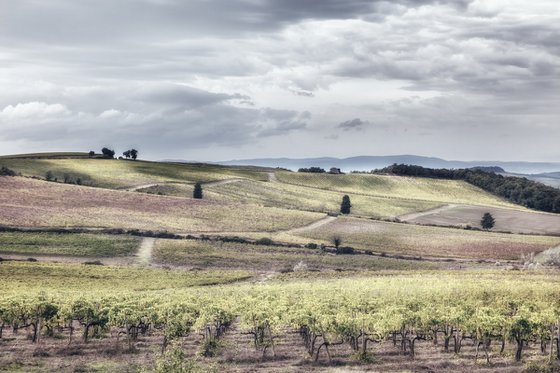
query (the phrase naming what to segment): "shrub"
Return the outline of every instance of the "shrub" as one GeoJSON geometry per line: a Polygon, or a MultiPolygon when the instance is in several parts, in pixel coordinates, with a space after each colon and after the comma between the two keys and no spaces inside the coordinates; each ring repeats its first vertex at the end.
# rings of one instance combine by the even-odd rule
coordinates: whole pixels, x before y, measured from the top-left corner
{"type": "Polygon", "coordinates": [[[315,250],[316,248],[317,250],[318,246],[316,243],[309,243],[305,245],[306,248],[315,250]]]}
{"type": "Polygon", "coordinates": [[[274,241],[272,239],[265,237],[258,239],[255,243],[259,245],[274,245],[274,241]]]}
{"type": "Polygon", "coordinates": [[[15,171],[12,170],[4,166],[3,165],[0,169],[0,176],[16,176],[16,175],[15,171]]]}
{"type": "Polygon", "coordinates": [[[355,253],[355,249],[352,247],[346,246],[342,246],[337,249],[337,254],[353,254],[355,253]]]}

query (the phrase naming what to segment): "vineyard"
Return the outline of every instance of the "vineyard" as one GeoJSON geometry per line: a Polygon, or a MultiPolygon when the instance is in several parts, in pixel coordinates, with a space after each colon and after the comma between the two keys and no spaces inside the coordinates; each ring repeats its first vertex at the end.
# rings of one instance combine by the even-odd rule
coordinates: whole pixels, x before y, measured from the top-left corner
{"type": "Polygon", "coordinates": [[[133,351],[143,338],[150,337],[162,352],[179,342],[184,344],[190,338],[198,339],[196,351],[186,351],[191,356],[198,354],[209,357],[219,355],[220,341],[234,327],[249,337],[255,353],[265,359],[275,360],[277,345],[289,335],[299,335],[291,340],[306,351],[304,363],[359,360],[364,364],[383,364],[382,348],[388,348],[412,361],[431,349],[440,351],[464,365],[506,360],[517,361],[526,360],[546,361],[560,358],[560,282],[542,274],[524,274],[493,272],[463,274],[418,272],[414,274],[399,273],[346,279],[292,281],[267,284],[236,284],[202,288],[170,288],[157,291],[133,291],[116,288],[104,291],[101,286],[92,286],[88,291],[70,291],[53,283],[42,292],[21,291],[17,285],[17,278],[9,281],[0,299],[0,328],[2,339],[14,340],[26,335],[27,344],[39,344],[44,340],[55,339],[59,345],[86,344],[93,340],[109,339],[117,351],[133,351]]]}
{"type": "Polygon", "coordinates": [[[560,300],[558,215],[531,212],[460,181],[374,175],[318,175],[252,167],[238,167],[62,157],[37,157],[0,158],[16,171],[0,180],[0,372],[256,372],[295,372],[345,370],[411,372],[552,372],[560,366],[560,300]],[[498,223],[493,231],[483,231],[476,225],[481,211],[493,213],[498,223]],[[350,214],[340,214],[341,200],[346,193],[352,202],[350,214]],[[202,183],[203,199],[191,198],[195,181],[202,183]],[[444,226],[414,225],[414,221],[424,219],[444,226]],[[58,180],[44,181],[46,169],[58,180]],[[460,222],[469,217],[469,226],[460,222]],[[82,185],[71,182],[79,177],[82,185]]]}

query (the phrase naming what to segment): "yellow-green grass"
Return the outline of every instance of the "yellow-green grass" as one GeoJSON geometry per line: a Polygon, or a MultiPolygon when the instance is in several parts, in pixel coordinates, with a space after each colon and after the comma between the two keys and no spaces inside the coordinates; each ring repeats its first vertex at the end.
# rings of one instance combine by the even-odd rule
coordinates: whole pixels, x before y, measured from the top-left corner
{"type": "Polygon", "coordinates": [[[68,291],[107,291],[135,291],[173,289],[182,289],[187,287],[223,284],[247,279],[253,276],[253,272],[245,271],[191,271],[150,268],[117,267],[63,263],[65,264],[37,262],[18,262],[6,261],[0,263],[0,276],[3,291],[28,292],[68,291]]]}
{"type": "Polygon", "coordinates": [[[276,172],[277,179],[282,182],[298,185],[309,186],[322,189],[336,191],[348,194],[362,194],[372,196],[400,199],[436,202],[442,204],[464,204],[525,209],[522,207],[505,201],[463,181],[397,176],[358,174],[335,175],[327,174],[286,172],[276,172]]]}
{"type": "Polygon", "coordinates": [[[299,237],[319,242],[328,243],[332,241],[332,237],[339,236],[343,245],[380,252],[395,254],[434,257],[444,257],[477,259],[481,258],[492,259],[517,260],[533,252],[537,253],[560,244],[560,237],[509,234],[415,225],[383,222],[351,218],[338,218],[334,221],[318,228],[298,233],[299,237]]]}
{"type": "Polygon", "coordinates": [[[94,234],[68,234],[44,232],[0,232],[0,253],[54,255],[82,256],[103,257],[127,256],[135,253],[138,247],[140,241],[138,237],[94,234]]]}
{"type": "Polygon", "coordinates": [[[319,219],[324,215],[316,213],[270,207],[172,197],[63,184],[16,177],[0,177],[0,225],[32,227],[95,227],[128,228],[151,230],[167,230],[175,232],[214,232],[227,231],[231,232],[272,231],[283,230],[303,226],[319,219]]]}
{"type": "MultiPolygon", "coordinates": [[[[151,194],[172,196],[179,197],[186,197],[190,198],[193,194],[194,184],[172,183],[165,183],[138,189],[135,191],[139,192],[151,194]]],[[[203,197],[207,197],[206,195],[203,197]]]]}
{"type": "Polygon", "coordinates": [[[396,270],[429,269],[440,268],[436,264],[424,262],[360,255],[336,255],[323,252],[319,249],[295,248],[226,242],[190,240],[173,240],[159,239],[156,244],[152,259],[157,263],[170,265],[202,268],[245,269],[263,271],[292,271],[303,266],[310,270],[396,270]]]}
{"type": "MultiPolygon", "coordinates": [[[[247,180],[238,182],[213,186],[204,188],[205,196],[210,199],[222,201],[234,201],[244,203],[320,212],[327,213],[339,213],[342,199],[344,193],[337,191],[326,190],[305,186],[277,183],[272,183],[247,180]]],[[[351,194],[352,215],[380,218],[390,218],[409,213],[427,210],[441,205],[441,203],[428,201],[373,196],[361,194],[351,194]]]]}
{"type": "Polygon", "coordinates": [[[65,159],[1,158],[0,164],[26,176],[44,178],[49,170],[59,181],[63,181],[65,173],[72,179],[80,178],[83,184],[109,188],[123,188],[158,182],[174,182],[189,183],[214,181],[232,178],[247,178],[257,180],[266,180],[269,175],[253,168],[242,168],[203,164],[186,164],[108,159],[65,159]]]}
{"type": "Polygon", "coordinates": [[[84,152],[45,152],[41,153],[28,153],[24,154],[4,155],[0,155],[0,160],[4,159],[21,158],[49,159],[60,158],[84,158],[89,157],[89,154],[84,152]]]}

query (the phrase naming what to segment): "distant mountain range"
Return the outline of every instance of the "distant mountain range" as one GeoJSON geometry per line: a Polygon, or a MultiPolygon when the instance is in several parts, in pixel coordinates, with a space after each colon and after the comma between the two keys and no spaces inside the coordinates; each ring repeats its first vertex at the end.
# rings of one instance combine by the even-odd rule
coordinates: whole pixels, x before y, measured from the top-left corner
{"type": "Polygon", "coordinates": [[[252,159],[234,160],[215,162],[224,165],[248,165],[268,167],[279,167],[294,170],[316,166],[327,169],[334,167],[339,168],[345,172],[349,172],[353,170],[360,171],[368,171],[385,167],[395,163],[415,165],[432,168],[444,168],[451,169],[481,167],[500,167],[509,173],[524,174],[548,174],[538,176],[549,178],[560,178],[560,163],[532,162],[475,161],[451,161],[433,157],[427,157],[412,155],[396,155],[394,156],[360,156],[340,159],[331,157],[294,159],[290,158],[272,158],[252,159]]]}

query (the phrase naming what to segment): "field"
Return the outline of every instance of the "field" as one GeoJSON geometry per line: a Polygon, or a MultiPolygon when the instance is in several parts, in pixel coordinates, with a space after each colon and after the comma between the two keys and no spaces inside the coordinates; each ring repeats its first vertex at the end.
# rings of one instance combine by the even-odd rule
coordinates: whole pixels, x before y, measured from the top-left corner
{"type": "Polygon", "coordinates": [[[137,250],[140,242],[139,238],[128,236],[123,236],[91,234],[66,234],[43,232],[26,233],[18,232],[0,232],[0,255],[5,254],[57,255],[101,257],[108,257],[129,256],[134,254],[137,250]]]}
{"type": "MultiPolygon", "coordinates": [[[[235,201],[250,204],[258,204],[264,206],[269,206],[337,214],[340,209],[340,204],[343,194],[338,191],[333,191],[303,186],[280,183],[266,183],[251,181],[241,181],[239,182],[208,187],[206,193],[209,199],[223,201],[235,201]]],[[[385,218],[391,218],[411,212],[425,210],[438,206],[438,202],[381,197],[361,194],[352,195],[352,200],[354,207],[352,214],[366,217],[385,218]]]]}
{"type": "Polygon", "coordinates": [[[436,225],[464,226],[479,227],[481,218],[484,213],[489,212],[495,218],[496,222],[493,230],[517,233],[532,233],[554,235],[560,235],[560,215],[554,214],[518,211],[514,210],[497,208],[459,205],[454,205],[449,208],[436,210],[432,213],[422,214],[416,217],[406,218],[400,217],[401,220],[414,223],[436,225]]]}
{"type": "Polygon", "coordinates": [[[548,351],[550,335],[542,331],[557,322],[556,304],[560,288],[557,278],[538,273],[500,272],[429,272],[373,274],[339,279],[284,277],[276,281],[199,287],[199,285],[243,280],[243,273],[228,276],[220,272],[208,273],[176,271],[152,270],[111,269],[94,267],[3,263],[0,267],[1,274],[7,278],[0,304],[6,315],[22,315],[28,308],[19,299],[49,309],[31,335],[6,329],[0,343],[0,364],[9,371],[53,371],[72,372],[78,365],[82,371],[108,370],[131,372],[156,366],[160,369],[186,364],[201,371],[226,371],[243,372],[257,370],[271,372],[332,371],[333,366],[347,366],[360,371],[468,371],[523,372],[530,366],[546,367],[549,352],[556,357],[555,345],[548,351]],[[40,297],[35,292],[37,281],[46,282],[40,297]],[[80,318],[84,312],[91,312],[92,324],[80,318]],[[51,324],[54,311],[59,318],[59,324],[51,324]],[[517,334],[518,325],[526,325],[523,334],[517,334]],[[164,355],[153,352],[162,348],[168,352],[164,355]],[[545,344],[545,355],[540,352],[541,343],[545,344]],[[78,276],[76,284],[67,280],[78,276]],[[154,326],[145,329],[146,321],[154,326]],[[366,334],[371,340],[363,344],[366,334]],[[46,333],[33,340],[42,330],[46,333]]]}
{"type": "Polygon", "coordinates": [[[396,259],[362,255],[350,255],[342,256],[323,252],[319,249],[295,248],[225,242],[184,240],[158,240],[153,255],[154,262],[162,265],[184,266],[190,268],[206,268],[239,269],[267,272],[271,273],[301,271],[323,271],[336,270],[341,271],[434,269],[440,268],[441,265],[425,262],[418,262],[396,259]]]}
{"type": "Polygon", "coordinates": [[[33,154],[0,158],[0,163],[24,175],[0,179],[0,371],[15,372],[223,372],[336,372],[357,371],[394,372],[558,372],[560,357],[557,341],[560,330],[560,283],[556,261],[560,243],[560,219],[557,215],[537,213],[510,203],[460,181],[359,174],[342,175],[308,174],[260,168],[95,159],[79,154],[33,154]],[[493,231],[475,230],[483,212],[492,212],[497,222],[493,231]],[[351,214],[340,215],[340,202],[344,194],[351,196],[351,214]],[[202,182],[204,199],[191,199],[194,182],[202,182]],[[51,171],[59,182],[43,181],[46,171],[51,171]],[[71,183],[79,177],[84,185],[61,182],[65,173],[71,183]]]}
{"type": "Polygon", "coordinates": [[[0,207],[2,211],[0,218],[0,225],[6,225],[32,227],[104,227],[133,228],[151,230],[171,230],[177,232],[207,232],[224,231],[241,232],[282,230],[308,224],[313,221],[319,219],[322,215],[310,212],[262,207],[251,205],[243,206],[236,204],[162,196],[54,183],[29,179],[2,177],[0,181],[0,207]]]}
{"type": "Polygon", "coordinates": [[[312,230],[301,232],[298,236],[319,242],[330,243],[333,236],[340,236],[342,244],[377,252],[434,257],[450,257],[454,258],[518,260],[524,255],[535,253],[560,245],[560,237],[521,235],[507,234],[438,227],[422,226],[348,218],[338,218],[333,222],[312,230]]]}
{"type": "Polygon", "coordinates": [[[111,188],[125,188],[154,183],[171,182],[193,184],[197,182],[206,182],[226,179],[234,177],[258,180],[267,180],[267,174],[264,169],[260,171],[256,168],[236,168],[203,164],[179,164],[142,161],[111,160],[107,159],[62,159],[40,158],[36,159],[18,158],[0,158],[0,165],[8,167],[25,176],[31,176],[45,178],[46,172],[51,171],[54,177],[61,181],[66,173],[73,180],[80,178],[84,185],[111,188]]]}
{"type": "Polygon", "coordinates": [[[463,181],[392,176],[359,174],[340,175],[284,172],[277,172],[276,176],[278,180],[285,183],[306,186],[349,194],[364,195],[407,200],[436,202],[442,204],[455,203],[499,207],[507,207],[521,210],[522,208],[491,195],[463,181]]]}

